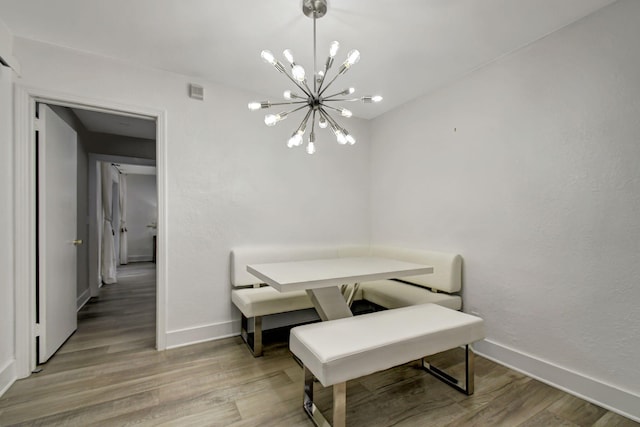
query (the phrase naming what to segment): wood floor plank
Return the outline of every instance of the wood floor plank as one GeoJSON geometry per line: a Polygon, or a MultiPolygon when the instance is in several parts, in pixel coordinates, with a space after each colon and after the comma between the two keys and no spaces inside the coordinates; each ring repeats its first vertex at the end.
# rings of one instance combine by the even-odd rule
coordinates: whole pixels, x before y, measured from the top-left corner
{"type": "Polygon", "coordinates": [[[592,425],[604,415],[608,411],[603,408],[597,406],[571,395],[564,395],[548,408],[549,412],[559,416],[564,419],[572,422],[578,425],[592,425]]]}
{"type": "Polygon", "coordinates": [[[640,425],[640,424],[622,416],[612,412],[607,412],[597,421],[593,425],[593,427],[636,427],[640,425]]]}
{"type": "MultiPolygon", "coordinates": [[[[99,298],[92,299],[78,314],[78,330],[44,367],[41,373],[16,382],[0,399],[0,425],[49,426],[221,426],[244,427],[265,426],[313,426],[302,409],[302,370],[291,356],[286,340],[268,342],[263,357],[254,358],[238,336],[159,352],[155,350],[155,265],[151,263],[135,263],[118,270],[118,284],[102,286],[99,298]]],[[[422,370],[416,361],[352,381],[347,384],[347,424],[354,426],[513,426],[528,427],[542,425],[564,426],[631,427],[639,424],[569,395],[481,357],[476,356],[476,393],[472,396],[463,395],[422,370]]],[[[454,349],[431,357],[430,362],[457,375],[464,371],[464,350],[454,349]]],[[[316,403],[330,417],[332,390],[316,384],[316,403]]]]}

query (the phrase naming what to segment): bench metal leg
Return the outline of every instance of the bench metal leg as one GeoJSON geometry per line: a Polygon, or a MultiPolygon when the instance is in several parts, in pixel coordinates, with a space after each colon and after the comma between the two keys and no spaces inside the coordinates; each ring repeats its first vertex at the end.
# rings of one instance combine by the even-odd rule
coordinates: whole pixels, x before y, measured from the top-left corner
{"type": "MultiPolygon", "coordinates": [[[[314,377],[310,370],[305,366],[303,366],[304,372],[304,390],[303,409],[316,427],[331,427],[332,425],[326,419],[321,412],[313,402],[313,391],[314,377]]],[[[333,427],[345,427],[346,411],[346,382],[344,382],[333,386],[333,427]]]]}
{"type": "Polygon", "coordinates": [[[254,324],[253,340],[250,336],[248,330],[248,321],[247,317],[242,314],[241,317],[241,336],[244,341],[247,345],[252,353],[254,357],[262,356],[263,352],[262,339],[262,316],[256,316],[253,318],[254,324]]]}
{"type": "Polygon", "coordinates": [[[474,353],[472,349],[469,345],[465,345],[465,386],[464,388],[459,385],[459,381],[450,375],[425,361],[424,357],[422,360],[422,368],[433,375],[437,378],[451,386],[457,390],[462,392],[468,395],[472,395],[474,392],[474,353]]]}
{"type": "Polygon", "coordinates": [[[346,427],[346,381],[341,383],[333,385],[333,427],[346,427]]]}

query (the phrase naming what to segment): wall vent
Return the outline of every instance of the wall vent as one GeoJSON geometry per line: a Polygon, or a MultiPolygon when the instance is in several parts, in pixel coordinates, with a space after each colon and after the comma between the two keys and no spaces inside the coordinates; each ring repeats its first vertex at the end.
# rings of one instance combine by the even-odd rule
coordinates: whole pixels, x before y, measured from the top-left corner
{"type": "Polygon", "coordinates": [[[192,99],[203,100],[204,98],[204,90],[202,86],[194,84],[189,84],[189,97],[194,98],[192,99]]]}

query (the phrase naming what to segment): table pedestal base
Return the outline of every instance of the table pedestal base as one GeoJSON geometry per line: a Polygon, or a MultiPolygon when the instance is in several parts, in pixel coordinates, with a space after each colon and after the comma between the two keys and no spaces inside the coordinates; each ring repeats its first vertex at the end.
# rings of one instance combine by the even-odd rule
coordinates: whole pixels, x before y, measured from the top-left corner
{"type": "Polygon", "coordinates": [[[347,302],[339,287],[335,286],[330,287],[310,289],[306,290],[320,317],[323,321],[332,320],[349,317],[352,317],[353,315],[347,302]]]}

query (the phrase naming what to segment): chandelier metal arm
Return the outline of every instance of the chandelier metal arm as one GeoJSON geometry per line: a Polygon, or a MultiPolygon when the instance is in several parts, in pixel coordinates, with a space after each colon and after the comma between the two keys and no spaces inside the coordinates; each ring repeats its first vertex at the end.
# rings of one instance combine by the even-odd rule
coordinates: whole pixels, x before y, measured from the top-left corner
{"type": "Polygon", "coordinates": [[[285,105],[302,104],[308,104],[308,101],[304,100],[306,101],[299,101],[283,102],[273,103],[269,102],[269,106],[285,105]]]}
{"type": "Polygon", "coordinates": [[[342,74],[338,73],[332,79],[325,87],[325,88],[318,92],[320,97],[331,85],[331,84],[342,74]]]}
{"type": "Polygon", "coordinates": [[[342,113],[342,110],[337,108],[330,105],[324,104],[323,106],[327,108],[331,109],[340,113],[342,113]]]}
{"type": "Polygon", "coordinates": [[[344,98],[339,98],[331,99],[323,98],[323,101],[326,102],[337,102],[335,101],[344,102],[350,102],[359,101],[362,99],[360,98],[348,98],[350,99],[344,98]]]}
{"type": "Polygon", "coordinates": [[[338,124],[336,120],[334,120],[332,116],[327,113],[324,109],[325,108],[319,108],[319,110],[321,114],[331,125],[333,127],[340,129],[342,129],[342,127],[338,124]]]}
{"type": "Polygon", "coordinates": [[[299,107],[286,112],[285,114],[288,115],[300,110],[307,107],[307,105],[303,105],[299,107]]]}
{"type": "MultiPolygon", "coordinates": [[[[307,83],[307,82],[306,78],[303,83],[306,88],[308,91],[308,96],[313,96],[311,95],[315,92],[313,91],[309,88],[309,87],[307,83]]],[[[314,80],[315,82],[315,79],[314,80]]]]}
{"type": "MultiPolygon", "coordinates": [[[[307,86],[307,89],[298,83],[290,74],[285,71],[282,71],[283,74],[288,78],[301,90],[309,97],[312,96],[311,92],[306,90],[309,88],[307,86]]],[[[306,82],[305,85],[306,87],[306,82]]]]}
{"type": "Polygon", "coordinates": [[[331,98],[335,98],[337,96],[339,96],[347,94],[346,91],[339,91],[341,92],[334,93],[334,94],[323,97],[323,100],[334,100],[331,98]]]}
{"type": "Polygon", "coordinates": [[[304,132],[308,123],[309,117],[310,117],[313,110],[309,109],[297,129],[296,132],[304,132]]]}
{"type": "Polygon", "coordinates": [[[320,92],[324,83],[326,75],[331,65],[332,61],[333,58],[329,57],[326,64],[322,75],[320,79],[319,80],[317,91],[320,92]]]}

